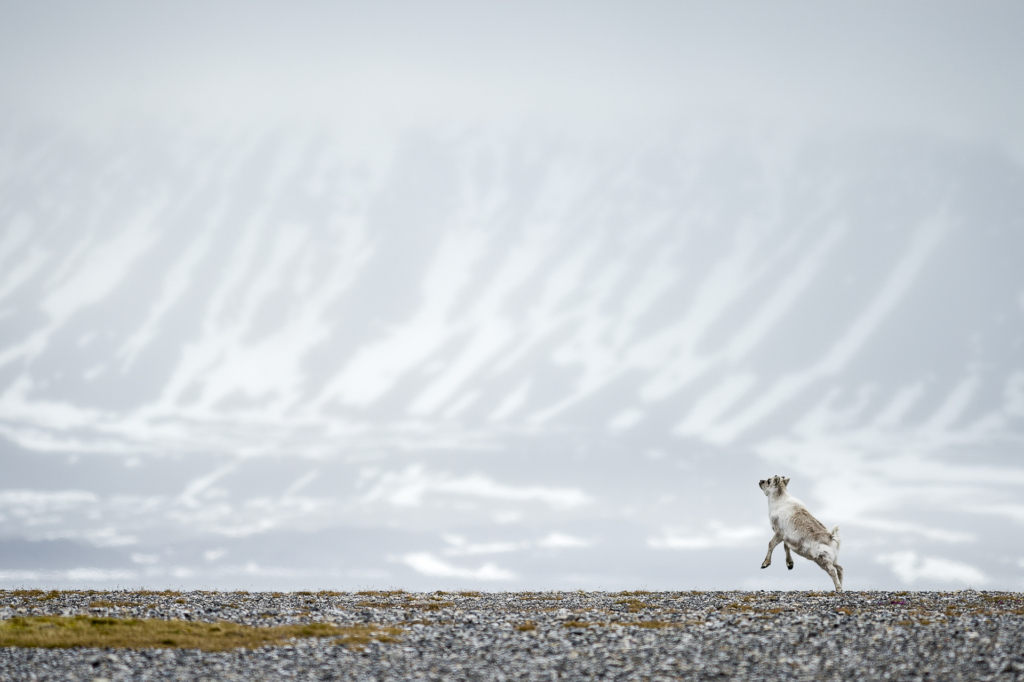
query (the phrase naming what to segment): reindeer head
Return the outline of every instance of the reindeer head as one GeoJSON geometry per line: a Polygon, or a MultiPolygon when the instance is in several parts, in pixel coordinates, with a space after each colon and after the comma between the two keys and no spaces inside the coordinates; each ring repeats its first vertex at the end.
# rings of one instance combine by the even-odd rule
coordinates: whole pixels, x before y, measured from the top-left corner
{"type": "Polygon", "coordinates": [[[759,486],[766,496],[779,495],[785,492],[790,479],[776,475],[759,482],[759,486]]]}

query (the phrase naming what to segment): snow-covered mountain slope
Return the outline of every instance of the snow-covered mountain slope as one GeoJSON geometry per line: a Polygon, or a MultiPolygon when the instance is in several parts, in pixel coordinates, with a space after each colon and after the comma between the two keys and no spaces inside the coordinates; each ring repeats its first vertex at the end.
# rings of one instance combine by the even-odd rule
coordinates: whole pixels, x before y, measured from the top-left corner
{"type": "Polygon", "coordinates": [[[228,138],[131,134],[106,140],[19,130],[5,137],[0,164],[0,423],[6,474],[0,492],[6,583],[103,580],[211,584],[356,584],[532,586],[820,586],[816,572],[757,572],[769,532],[757,480],[778,472],[828,525],[842,524],[848,587],[904,583],[1022,586],[1024,543],[1015,540],[1024,512],[1024,170],[987,150],[898,136],[781,144],[663,134],[613,141],[544,133],[419,132],[373,160],[348,152],[328,135],[252,134],[228,138]]]}

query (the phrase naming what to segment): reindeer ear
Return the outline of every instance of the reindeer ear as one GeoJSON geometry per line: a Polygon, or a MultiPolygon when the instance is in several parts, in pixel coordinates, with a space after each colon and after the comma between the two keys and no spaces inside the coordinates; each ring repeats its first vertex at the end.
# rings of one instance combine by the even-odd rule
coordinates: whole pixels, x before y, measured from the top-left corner
{"type": "Polygon", "coordinates": [[[787,487],[790,480],[790,478],[786,477],[787,478],[783,478],[782,481],[783,485],[787,485],[787,487]]]}

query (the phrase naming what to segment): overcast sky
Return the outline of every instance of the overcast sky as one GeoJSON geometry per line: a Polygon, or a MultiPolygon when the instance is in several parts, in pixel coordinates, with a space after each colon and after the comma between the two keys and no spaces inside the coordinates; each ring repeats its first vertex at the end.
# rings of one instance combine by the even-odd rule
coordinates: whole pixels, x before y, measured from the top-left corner
{"type": "Polygon", "coordinates": [[[842,524],[849,587],[1024,586],[1024,265],[1024,4],[1017,2],[663,2],[0,2],[0,585],[269,587],[708,588],[825,588],[828,578],[816,568],[758,570],[770,532],[757,479],[781,473],[827,525],[842,524]]]}
{"type": "Polygon", "coordinates": [[[1017,2],[697,3],[637,2],[476,3],[472,2],[180,2],[164,4],[121,2],[6,2],[0,4],[0,106],[9,111],[115,125],[143,120],[238,124],[278,120],[327,122],[345,128],[432,122],[502,124],[541,119],[585,128],[677,120],[681,117],[764,122],[801,131],[867,127],[931,133],[997,145],[1020,156],[1024,146],[1024,8],[1017,2]]]}

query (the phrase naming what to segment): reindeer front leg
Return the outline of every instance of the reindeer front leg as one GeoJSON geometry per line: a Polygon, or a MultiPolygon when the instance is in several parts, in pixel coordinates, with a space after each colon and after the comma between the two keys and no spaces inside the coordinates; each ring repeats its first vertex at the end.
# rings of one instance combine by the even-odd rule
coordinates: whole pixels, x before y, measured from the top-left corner
{"type": "Polygon", "coordinates": [[[785,543],[785,552],[787,568],[790,570],[792,570],[794,566],[790,550],[790,547],[788,543],[785,543]]]}
{"type": "MultiPolygon", "coordinates": [[[[771,565],[771,556],[776,546],[783,541],[783,537],[781,533],[776,533],[771,540],[770,540],[766,557],[761,567],[763,569],[771,565]]],[[[787,559],[788,557],[788,546],[787,548],[787,559]]]]}

